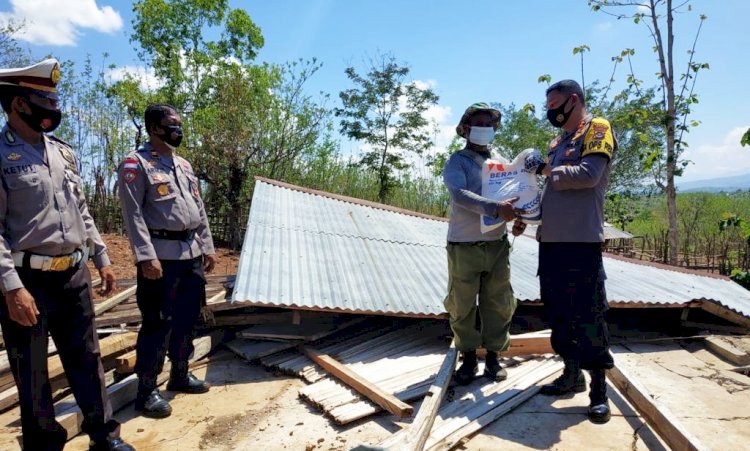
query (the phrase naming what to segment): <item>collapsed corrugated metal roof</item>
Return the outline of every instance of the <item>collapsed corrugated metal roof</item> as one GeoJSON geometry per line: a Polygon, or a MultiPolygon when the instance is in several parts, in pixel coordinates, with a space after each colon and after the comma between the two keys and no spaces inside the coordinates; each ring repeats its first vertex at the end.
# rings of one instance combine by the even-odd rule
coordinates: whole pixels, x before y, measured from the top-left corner
{"type": "MultiPolygon", "coordinates": [[[[446,220],[369,202],[311,190],[266,179],[257,179],[232,300],[258,306],[429,317],[446,314],[442,304],[447,285],[447,270],[445,243],[448,224],[446,220]]],[[[618,304],[679,306],[700,300],[711,300],[746,317],[750,317],[750,292],[726,278],[607,256],[604,264],[608,277],[607,290],[610,303],[618,304]]],[[[511,255],[512,284],[516,297],[522,302],[539,302],[539,288],[536,276],[538,250],[537,241],[522,235],[514,240],[511,255]]]]}

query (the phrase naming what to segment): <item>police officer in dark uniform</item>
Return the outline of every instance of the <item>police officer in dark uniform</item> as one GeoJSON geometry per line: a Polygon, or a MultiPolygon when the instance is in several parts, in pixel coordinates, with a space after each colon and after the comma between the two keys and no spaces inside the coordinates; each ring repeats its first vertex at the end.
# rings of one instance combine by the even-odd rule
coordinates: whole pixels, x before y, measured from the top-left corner
{"type": "Polygon", "coordinates": [[[580,369],[588,370],[591,376],[588,417],[593,423],[605,423],[611,419],[604,372],[615,365],[609,349],[609,333],[605,317],[608,306],[605,288],[605,275],[602,258],[603,228],[603,204],[613,157],[616,152],[617,142],[607,119],[586,114],[584,93],[579,84],[572,80],[564,80],[551,85],[547,90],[547,117],[552,125],[562,129],[562,133],[550,143],[547,164],[538,171],[547,178],[541,204],[542,222],[538,228],[540,292],[550,319],[552,347],[565,361],[564,373],[553,382],[542,387],[540,392],[549,396],[586,391],[585,379],[580,369]]]}
{"type": "Polygon", "coordinates": [[[136,369],[139,379],[135,409],[150,417],[159,418],[171,415],[171,407],[156,388],[156,379],[163,368],[166,352],[172,362],[170,380],[166,389],[188,393],[203,393],[209,391],[209,385],[188,372],[188,359],[193,350],[193,330],[205,298],[205,272],[211,272],[216,262],[214,247],[200,193],[199,183],[189,162],[175,153],[183,138],[182,121],[174,106],[157,104],[149,106],[145,112],[145,125],[150,140],[124,159],[119,169],[119,189],[126,228],[137,265],[137,302],[143,318],[136,349],[137,354],[136,369]]]}
{"type": "Polygon", "coordinates": [[[107,395],[98,341],[94,326],[94,311],[91,295],[91,278],[85,263],[90,255],[100,273],[105,294],[117,288],[106,248],[89,213],[75,156],[70,146],[47,132],[54,131],[61,121],[56,85],[60,78],[59,63],[54,59],[48,59],[30,67],[0,70],[0,100],[8,119],[0,134],[0,236],[0,286],[5,299],[0,306],[0,321],[12,371],[19,394],[24,450],[62,450],[67,439],[67,431],[56,421],[47,366],[48,333],[53,338],[71,388],[84,417],[81,429],[91,437],[90,449],[126,451],[134,449],[119,438],[119,424],[112,417],[112,409],[107,395]]]}

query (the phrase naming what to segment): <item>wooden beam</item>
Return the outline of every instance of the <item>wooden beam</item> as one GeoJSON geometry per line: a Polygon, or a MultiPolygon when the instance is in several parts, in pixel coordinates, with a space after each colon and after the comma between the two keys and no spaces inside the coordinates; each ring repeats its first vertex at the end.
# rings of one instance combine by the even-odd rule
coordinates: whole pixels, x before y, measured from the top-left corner
{"type": "MultiPolygon", "coordinates": [[[[136,344],[137,334],[133,332],[113,335],[99,340],[100,351],[102,359],[132,347],[136,344]]],[[[59,355],[55,355],[48,358],[48,368],[49,378],[53,383],[54,387],[59,388],[60,384],[53,380],[65,374],[59,355]]],[[[13,386],[0,393],[0,412],[4,411],[13,406],[18,402],[18,393],[16,387],[13,386]]]]}
{"type": "MultiPolygon", "coordinates": [[[[507,350],[500,353],[500,357],[512,357],[521,355],[538,354],[553,354],[555,353],[551,346],[550,339],[550,331],[540,331],[533,333],[511,336],[510,342],[510,346],[507,350]]],[[[477,350],[477,355],[481,358],[486,357],[486,350],[482,348],[477,350]]]]}
{"type": "Polygon", "coordinates": [[[302,346],[302,350],[305,355],[342,382],[347,385],[353,388],[358,392],[386,410],[397,416],[402,417],[410,416],[413,412],[413,407],[400,400],[393,395],[385,392],[330,356],[321,353],[311,348],[302,346]]]}
{"type": "Polygon", "coordinates": [[[134,295],[138,287],[134,285],[134,286],[128,288],[101,302],[94,304],[95,315],[99,315],[119,304],[127,299],[131,296],[134,295]]]}
{"type": "Polygon", "coordinates": [[[296,325],[292,324],[266,325],[266,324],[254,326],[238,332],[238,336],[244,338],[267,338],[274,339],[295,340],[314,341],[366,320],[364,317],[356,317],[337,324],[329,321],[296,325]]]}
{"type": "MultiPolygon", "coordinates": [[[[56,419],[67,431],[69,440],[81,432],[80,426],[83,419],[83,415],[74,400],[70,399],[66,402],[56,404],[56,419]]],[[[138,382],[136,374],[131,376],[107,388],[107,391],[113,411],[119,410],[134,400],[136,394],[138,382]]],[[[225,331],[216,331],[211,334],[194,340],[194,352],[189,362],[194,362],[204,357],[220,343],[225,339],[226,335],[225,331]]],[[[162,372],[157,379],[157,384],[163,384],[168,379],[171,366],[170,362],[166,361],[162,372]]]]}
{"type": "Polygon", "coordinates": [[[750,364],[750,355],[743,350],[739,349],[720,337],[716,336],[707,336],[704,341],[709,349],[714,353],[737,365],[746,365],[750,364]]]}
{"type": "Polygon", "coordinates": [[[705,311],[722,318],[735,324],[750,328],[750,319],[731,310],[715,302],[704,300],[701,304],[701,308],[705,311]]]}
{"type": "Polygon", "coordinates": [[[689,321],[684,321],[681,323],[682,327],[699,329],[703,331],[708,331],[722,333],[746,334],[750,333],[750,328],[741,326],[736,326],[723,325],[699,322],[689,321]]]}
{"type": "Polygon", "coordinates": [[[298,347],[301,341],[264,341],[239,338],[224,344],[228,349],[246,360],[251,361],[289,349],[298,347]]]}
{"type": "Polygon", "coordinates": [[[668,408],[655,399],[652,394],[633,377],[626,368],[618,364],[616,356],[615,367],[607,372],[608,378],[639,412],[661,437],[671,449],[691,451],[708,450],[702,443],[682,426],[677,418],[670,412],[668,408]]]}
{"type": "Polygon", "coordinates": [[[261,324],[292,324],[293,312],[277,312],[275,313],[261,313],[239,314],[214,314],[213,324],[212,322],[211,327],[241,326],[261,324]]]}
{"type": "Polygon", "coordinates": [[[138,308],[121,312],[109,312],[101,317],[95,318],[95,324],[97,328],[102,328],[104,327],[122,324],[137,323],[141,322],[142,316],[138,308]]]}
{"type": "Polygon", "coordinates": [[[424,448],[431,431],[441,403],[445,395],[456,365],[458,354],[453,341],[447,351],[446,356],[415,417],[411,425],[398,433],[398,440],[389,442],[388,450],[417,451],[422,451],[424,448]]]}
{"type": "Polygon", "coordinates": [[[118,374],[130,374],[134,372],[134,370],[136,359],[136,351],[132,350],[116,358],[115,363],[115,369],[118,374]]]}

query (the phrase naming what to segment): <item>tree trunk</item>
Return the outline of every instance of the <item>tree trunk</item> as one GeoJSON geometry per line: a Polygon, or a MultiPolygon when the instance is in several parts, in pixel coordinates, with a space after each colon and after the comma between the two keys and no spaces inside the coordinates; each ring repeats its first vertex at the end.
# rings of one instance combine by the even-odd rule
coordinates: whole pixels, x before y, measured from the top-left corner
{"type": "Polygon", "coordinates": [[[228,205],[232,207],[228,213],[228,243],[230,248],[235,251],[241,249],[242,239],[241,233],[242,215],[244,209],[240,208],[238,201],[241,192],[242,184],[245,176],[244,172],[233,168],[230,172],[229,183],[228,205]]]}

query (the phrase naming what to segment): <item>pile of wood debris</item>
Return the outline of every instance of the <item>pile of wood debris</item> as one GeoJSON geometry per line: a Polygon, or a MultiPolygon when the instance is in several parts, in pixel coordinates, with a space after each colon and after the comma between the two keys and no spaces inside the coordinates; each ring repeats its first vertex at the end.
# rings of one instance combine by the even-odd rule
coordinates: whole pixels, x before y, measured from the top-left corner
{"type": "MultiPolygon", "coordinates": [[[[222,276],[208,278],[207,305],[191,361],[198,366],[220,343],[247,361],[261,364],[268,369],[301,378],[308,384],[299,393],[300,397],[341,426],[383,411],[400,418],[412,418],[408,426],[379,443],[364,445],[365,449],[453,449],[466,438],[507,413],[537,393],[542,382],[556,375],[563,365],[552,353],[548,330],[513,336],[511,348],[503,354],[502,364],[508,369],[508,379],[497,384],[480,377],[466,387],[451,387],[451,376],[457,364],[458,354],[452,344],[447,320],[441,318],[423,319],[329,313],[276,308],[249,307],[225,301],[234,278],[222,276]],[[411,406],[420,401],[417,413],[411,406]]],[[[96,322],[108,388],[114,411],[121,409],[133,401],[137,385],[134,350],[140,318],[136,303],[134,281],[121,281],[122,291],[95,304],[96,322]]],[[[671,447],[700,449],[701,445],[627,370],[618,366],[608,374],[610,380],[671,447]]],[[[57,418],[72,437],[80,433],[81,414],[71,394],[58,356],[50,342],[48,364],[56,405],[57,418]]],[[[736,364],[738,372],[749,371],[750,355],[719,336],[701,337],[710,349],[736,364]]],[[[0,412],[16,407],[18,398],[5,351],[0,349],[0,412]]],[[[158,383],[166,382],[169,372],[168,361],[158,383]]]]}

